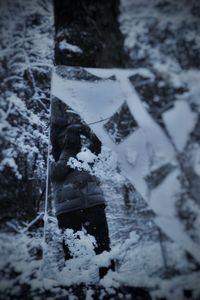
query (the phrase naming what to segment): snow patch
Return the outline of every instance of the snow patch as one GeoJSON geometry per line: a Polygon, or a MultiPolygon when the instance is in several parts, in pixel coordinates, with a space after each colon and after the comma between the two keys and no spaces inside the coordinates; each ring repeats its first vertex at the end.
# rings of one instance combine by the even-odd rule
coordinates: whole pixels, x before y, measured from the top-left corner
{"type": "Polygon", "coordinates": [[[69,43],[68,43],[64,40],[60,42],[59,45],[60,50],[67,50],[74,53],[81,54],[83,53],[82,49],[75,45],[73,45],[69,43]]]}
{"type": "Polygon", "coordinates": [[[97,160],[97,156],[90,151],[90,149],[84,148],[83,148],[81,152],[80,152],[76,155],[77,159],[81,161],[85,161],[87,163],[91,163],[95,161],[96,158],[97,160]]]}
{"type": "Polygon", "coordinates": [[[116,171],[118,164],[116,155],[109,149],[103,145],[101,153],[97,156],[93,154],[90,150],[86,148],[82,148],[80,152],[76,155],[76,158],[72,157],[70,157],[67,163],[71,168],[81,170],[88,171],[91,175],[95,175],[96,176],[100,179],[104,181],[107,180],[118,180],[118,176],[113,177],[113,173],[116,172],[116,171]]]}

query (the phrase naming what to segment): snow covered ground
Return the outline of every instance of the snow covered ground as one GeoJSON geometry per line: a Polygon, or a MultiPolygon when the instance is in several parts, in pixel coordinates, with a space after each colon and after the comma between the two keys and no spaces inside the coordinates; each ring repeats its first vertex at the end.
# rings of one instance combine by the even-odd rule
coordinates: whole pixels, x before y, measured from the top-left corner
{"type": "MultiPolygon", "coordinates": [[[[97,176],[101,177],[102,185],[108,204],[107,214],[113,251],[109,255],[105,253],[97,257],[94,256],[92,238],[80,233],[80,240],[74,239],[72,234],[68,231],[68,237],[79,256],[64,264],[61,245],[62,237],[58,229],[54,216],[49,216],[47,227],[47,244],[43,240],[43,233],[42,229],[25,230],[28,224],[6,224],[19,233],[4,232],[0,234],[1,245],[0,254],[1,273],[2,277],[0,289],[4,300],[21,296],[24,288],[24,294],[29,293],[26,285],[30,285],[34,300],[42,298],[42,291],[51,291],[52,295],[46,296],[46,299],[58,299],[68,295],[70,299],[77,299],[72,290],[67,292],[62,286],[82,283],[91,284],[98,283],[98,266],[107,264],[111,257],[117,260],[117,270],[108,274],[100,283],[109,291],[113,288],[126,285],[144,287],[149,289],[154,299],[165,297],[169,299],[199,299],[200,265],[200,205],[199,201],[200,185],[200,120],[199,81],[200,77],[199,64],[199,5],[193,1],[175,1],[121,0],[119,21],[121,30],[125,38],[125,48],[128,52],[132,62],[128,70],[113,69],[77,69],[59,66],[54,73],[52,91],[53,95],[75,109],[91,127],[104,143],[104,151],[95,170],[97,176]],[[109,148],[118,156],[114,155],[109,148]]],[[[78,55],[82,54],[82,49],[66,41],[59,44],[60,49],[67,50],[78,55]]],[[[89,153],[79,153],[79,166],[88,167],[89,153]]],[[[11,97],[17,107],[20,99],[11,97]]],[[[87,300],[91,299],[91,290],[87,294],[87,300]]]]}
{"type": "MultiPolygon", "coordinates": [[[[160,126],[148,111],[148,107],[143,103],[130,79],[138,75],[152,80],[154,74],[145,69],[123,70],[85,69],[62,67],[56,67],[53,77],[52,86],[53,101],[59,99],[77,112],[88,123],[104,144],[103,151],[93,171],[101,180],[103,189],[108,203],[107,212],[112,248],[111,254],[105,253],[98,256],[94,255],[92,238],[80,232],[80,240],[75,238],[71,232],[67,232],[67,239],[71,241],[73,251],[80,254],[64,264],[61,245],[62,237],[57,227],[56,220],[53,216],[49,218],[47,226],[47,244],[43,243],[42,232],[33,232],[28,234],[19,228],[18,238],[14,240],[12,235],[2,234],[1,238],[3,246],[1,256],[5,258],[1,262],[1,269],[6,273],[6,269],[10,271],[14,265],[15,272],[22,273],[12,280],[13,294],[20,293],[22,284],[30,284],[32,293],[37,294],[43,290],[49,290],[53,293],[67,295],[68,291],[63,290],[61,286],[84,283],[89,284],[98,284],[98,266],[107,265],[110,259],[114,258],[117,262],[117,268],[115,272],[111,272],[99,282],[108,292],[114,287],[127,286],[148,288],[154,298],[164,296],[170,299],[182,299],[184,291],[192,291],[194,300],[199,295],[198,282],[200,275],[198,267],[199,257],[199,242],[198,219],[192,220],[192,226],[189,231],[185,227],[184,220],[180,217],[178,212],[181,193],[184,188],[181,176],[183,172],[179,156],[186,146],[197,121],[197,112],[193,112],[185,98],[176,100],[173,107],[163,112],[164,127],[160,126]],[[188,120],[180,127],[175,121],[182,117],[188,120]],[[43,245],[43,259],[41,259],[41,245],[43,245]],[[82,80],[76,79],[77,70],[82,80]]],[[[89,162],[95,158],[89,151],[84,151],[77,155],[77,159],[69,162],[72,166],[90,170],[89,162]]],[[[4,295],[10,295],[10,286],[11,282],[5,279],[2,284],[4,295]]],[[[192,199],[190,209],[194,209],[194,203],[192,199]]],[[[195,207],[198,213],[197,203],[195,207]]]]}
{"type": "MultiPolygon", "coordinates": [[[[151,287],[159,284],[161,290],[166,288],[165,277],[164,273],[171,272],[168,289],[165,293],[173,293],[174,281],[180,294],[183,286],[184,275],[188,278],[189,285],[186,289],[194,290],[197,286],[197,279],[200,274],[192,271],[196,268],[187,258],[186,252],[190,254],[196,261],[200,261],[199,242],[189,235],[182,219],[178,217],[177,203],[181,196],[183,188],[182,177],[182,166],[178,157],[186,146],[197,121],[198,113],[191,110],[190,106],[185,98],[175,100],[174,105],[162,113],[164,127],[160,126],[148,111],[141,99],[130,79],[137,75],[142,76],[146,80],[152,81],[155,74],[147,69],[122,70],[116,69],[81,69],[61,66],[56,68],[52,83],[52,93],[54,97],[63,101],[78,113],[93,130],[107,147],[113,150],[117,155],[116,170],[119,166],[122,175],[113,175],[113,182],[106,187],[106,174],[104,180],[104,188],[108,201],[108,214],[111,224],[111,236],[113,236],[114,254],[118,249],[117,257],[120,262],[119,272],[116,276],[118,281],[124,284],[151,287]],[[127,178],[141,195],[137,201],[146,201],[146,209],[154,213],[154,217],[141,221],[138,212],[132,214],[128,219],[124,209],[123,195],[116,197],[117,193],[110,188],[121,184],[123,178],[127,178]],[[112,231],[116,232],[119,225],[115,220],[115,212],[119,219],[124,218],[126,223],[122,230],[123,234],[118,239],[112,231]],[[124,110],[133,121],[126,124],[126,119],[123,114],[124,110]],[[124,138],[120,136],[120,125],[127,134],[124,138]],[[148,237],[148,229],[155,238],[143,239],[142,236],[148,237]],[[77,80],[76,75],[79,71],[82,75],[81,80],[77,80]],[[176,272],[180,274],[179,279],[174,275],[176,272]],[[185,120],[184,124],[180,125],[181,119],[185,120]],[[174,262],[169,262],[172,256],[174,262]],[[161,240],[164,233],[164,241],[161,240]],[[163,282],[159,276],[163,277],[163,282]]],[[[116,279],[114,274],[113,280],[109,279],[113,285],[116,279]]],[[[81,167],[81,162],[76,161],[75,165],[81,167]]],[[[82,168],[87,167],[82,162],[82,168]]],[[[198,234],[196,224],[195,234],[198,234]]],[[[98,175],[98,167],[95,175],[98,175]]]]}

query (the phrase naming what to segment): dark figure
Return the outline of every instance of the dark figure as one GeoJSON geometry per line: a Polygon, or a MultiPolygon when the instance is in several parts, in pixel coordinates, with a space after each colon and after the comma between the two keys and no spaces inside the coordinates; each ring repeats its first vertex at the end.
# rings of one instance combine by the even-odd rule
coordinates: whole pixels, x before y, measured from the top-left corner
{"type": "MultiPolygon", "coordinates": [[[[89,148],[94,154],[98,155],[101,151],[101,143],[97,137],[91,131],[88,126],[81,124],[68,125],[60,123],[60,127],[56,124],[52,126],[52,138],[53,153],[55,161],[51,166],[51,178],[55,201],[56,213],[59,226],[63,231],[68,228],[74,230],[75,232],[82,229],[82,225],[86,229],[87,233],[95,237],[97,244],[95,248],[96,255],[101,253],[105,250],[110,251],[110,245],[107,221],[105,214],[105,200],[97,178],[85,171],[74,169],[67,165],[67,163],[70,157],[75,157],[77,153],[81,151],[81,139],[80,135],[84,135],[90,142],[89,148]]],[[[112,261],[109,267],[101,267],[99,271],[100,279],[107,273],[108,269],[114,270],[114,262],[112,261]]],[[[71,254],[67,245],[63,241],[63,246],[66,260],[72,258],[71,254]]]]}

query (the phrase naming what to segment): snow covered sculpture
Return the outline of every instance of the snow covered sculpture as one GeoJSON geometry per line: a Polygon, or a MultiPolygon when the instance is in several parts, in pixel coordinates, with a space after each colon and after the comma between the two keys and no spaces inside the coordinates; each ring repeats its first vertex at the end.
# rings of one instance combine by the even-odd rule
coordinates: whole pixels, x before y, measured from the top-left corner
{"type": "Polygon", "coordinates": [[[198,244],[193,241],[185,231],[182,222],[177,216],[176,206],[178,197],[181,193],[180,173],[181,173],[180,167],[177,157],[179,151],[183,148],[187,141],[188,136],[195,124],[195,117],[188,104],[184,101],[176,101],[175,105],[170,106],[168,110],[163,112],[163,118],[167,131],[162,128],[149,113],[148,109],[139,97],[130,78],[135,75],[143,76],[145,79],[150,81],[154,79],[154,74],[146,69],[120,70],[121,69],[107,69],[77,68],[62,66],[57,66],[53,72],[52,91],[53,95],[68,105],[81,116],[84,120],[92,129],[103,143],[117,153],[118,158],[121,171],[132,183],[138,191],[147,202],[156,215],[155,221],[160,228],[173,240],[192,255],[196,260],[200,262],[200,253],[198,250],[198,244]],[[180,114],[185,121],[183,126],[177,126],[176,121],[180,114]]]}

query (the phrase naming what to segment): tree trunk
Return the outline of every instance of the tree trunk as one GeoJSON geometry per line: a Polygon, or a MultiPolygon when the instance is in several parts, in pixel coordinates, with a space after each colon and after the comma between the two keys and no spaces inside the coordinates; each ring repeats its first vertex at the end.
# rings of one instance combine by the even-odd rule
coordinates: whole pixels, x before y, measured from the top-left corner
{"type": "Polygon", "coordinates": [[[119,1],[113,0],[101,0],[96,1],[86,0],[75,0],[77,1],[69,0],[64,1],[60,0],[54,0],[55,6],[54,10],[55,16],[55,64],[58,65],[79,66],[86,67],[126,67],[128,57],[125,53],[123,47],[123,37],[119,29],[118,19],[118,9],[119,1]]]}

